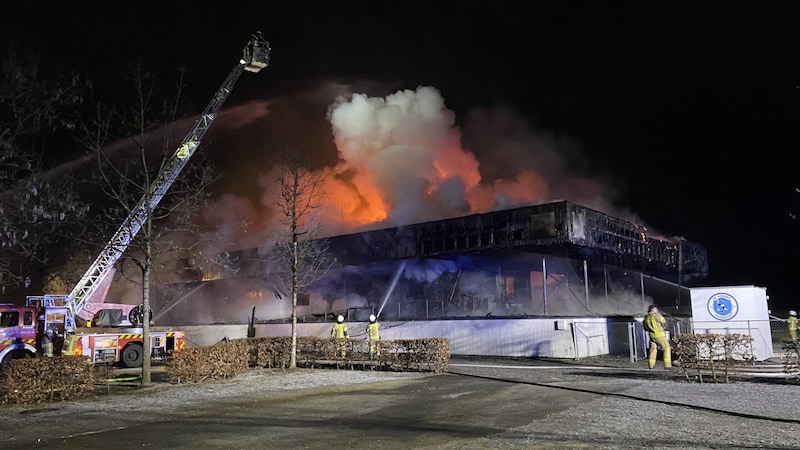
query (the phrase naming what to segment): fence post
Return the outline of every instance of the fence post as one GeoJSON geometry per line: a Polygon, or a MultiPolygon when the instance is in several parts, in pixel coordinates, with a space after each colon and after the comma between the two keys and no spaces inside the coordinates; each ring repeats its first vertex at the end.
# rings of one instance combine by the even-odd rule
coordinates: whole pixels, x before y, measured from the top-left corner
{"type": "Polygon", "coordinates": [[[629,353],[630,361],[634,363],[637,359],[636,343],[635,322],[628,322],[628,333],[629,353]]]}
{"type": "Polygon", "coordinates": [[[570,323],[572,332],[574,349],[575,357],[574,355],[575,360],[579,359],[578,344],[577,330],[577,325],[574,321],[570,323]]]}
{"type": "Polygon", "coordinates": [[[543,311],[545,316],[549,315],[548,314],[547,300],[547,279],[546,258],[544,254],[542,256],[542,265],[543,287],[543,311]]]}

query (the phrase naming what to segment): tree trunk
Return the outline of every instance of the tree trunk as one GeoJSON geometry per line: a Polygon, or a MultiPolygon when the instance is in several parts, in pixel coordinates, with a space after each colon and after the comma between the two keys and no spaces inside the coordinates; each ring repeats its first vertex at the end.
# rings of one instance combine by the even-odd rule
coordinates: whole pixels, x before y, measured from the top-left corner
{"type": "Polygon", "coordinates": [[[297,274],[298,266],[297,243],[297,236],[293,234],[293,246],[292,251],[293,255],[292,266],[292,301],[291,324],[292,342],[290,362],[290,368],[297,368],[297,315],[298,279],[297,274]]]}
{"type": "MultiPolygon", "coordinates": [[[[142,386],[147,386],[152,384],[151,371],[151,360],[150,356],[152,352],[150,345],[150,296],[150,277],[152,265],[152,256],[149,238],[145,245],[145,264],[143,272],[142,320],[143,340],[142,386]]],[[[147,224],[149,229],[151,224],[149,218],[147,224]]],[[[150,234],[152,230],[148,230],[148,237],[150,234]]]]}

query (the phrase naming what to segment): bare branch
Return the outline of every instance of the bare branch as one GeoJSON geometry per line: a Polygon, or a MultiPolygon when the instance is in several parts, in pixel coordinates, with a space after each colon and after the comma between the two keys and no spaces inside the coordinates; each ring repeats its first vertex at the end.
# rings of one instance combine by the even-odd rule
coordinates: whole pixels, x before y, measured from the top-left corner
{"type": "Polygon", "coordinates": [[[328,241],[320,238],[321,228],[313,213],[323,206],[324,194],[323,188],[325,172],[309,170],[308,159],[309,149],[294,149],[287,146],[284,152],[284,163],[275,169],[276,179],[280,185],[276,205],[282,216],[282,231],[274,238],[275,244],[272,258],[278,272],[290,279],[292,298],[292,348],[290,362],[290,367],[296,367],[296,340],[297,302],[299,293],[325,275],[333,263],[327,255],[328,241]]]}
{"type": "Polygon", "coordinates": [[[37,53],[9,45],[3,54],[0,84],[0,287],[30,283],[28,276],[48,263],[52,242],[55,246],[68,234],[71,226],[84,216],[87,208],[79,199],[68,177],[49,177],[43,162],[43,155],[57,155],[56,149],[65,154],[63,147],[54,149],[49,145],[53,137],[69,133],[75,128],[79,110],[87,86],[78,77],[59,70],[41,71],[43,63],[37,53]]]}

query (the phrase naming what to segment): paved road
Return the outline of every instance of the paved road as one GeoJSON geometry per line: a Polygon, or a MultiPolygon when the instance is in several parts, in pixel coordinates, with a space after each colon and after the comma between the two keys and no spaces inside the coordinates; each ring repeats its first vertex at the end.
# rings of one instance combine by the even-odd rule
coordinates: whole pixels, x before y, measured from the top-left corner
{"type": "MultiPolygon", "coordinates": [[[[638,367],[603,368],[564,364],[517,364],[508,361],[486,360],[453,360],[451,373],[361,384],[307,387],[276,392],[268,389],[245,395],[133,411],[123,406],[114,411],[86,409],[63,415],[45,405],[24,410],[0,409],[6,417],[5,424],[20,423],[20,416],[27,416],[25,428],[5,429],[0,448],[17,449],[29,448],[206,449],[343,449],[360,448],[381,449],[588,448],[635,448],[648,445],[648,441],[630,438],[615,443],[613,433],[600,446],[595,436],[573,432],[582,428],[581,419],[591,412],[580,409],[601,398],[624,392],[637,380],[679,378],[678,372],[652,371],[638,367]],[[500,381],[490,377],[499,377],[518,382],[500,381]]],[[[720,419],[714,411],[687,411],[681,407],[659,405],[669,417],[673,414],[702,427],[709,421],[720,419]]],[[[626,413],[640,408],[643,400],[630,397],[623,406],[614,405],[612,411],[621,410],[623,417],[613,418],[617,422],[640,415],[626,413]]],[[[759,424],[766,435],[774,436],[777,430],[759,424]]],[[[283,375],[275,375],[265,383],[281,383],[283,375]]],[[[800,425],[791,422],[788,431],[794,433],[800,425]]],[[[770,424],[780,430],[787,424],[770,424]]],[[[661,448],[685,448],[680,445],[661,448]]]]}
{"type": "MultiPolygon", "coordinates": [[[[345,448],[440,448],[444,445],[468,449],[474,440],[526,423],[533,417],[543,417],[564,407],[560,393],[551,389],[512,384],[478,378],[446,374],[409,380],[324,388],[302,389],[277,395],[240,397],[211,402],[188,410],[155,411],[126,417],[122,412],[108,413],[108,420],[103,420],[93,413],[56,421],[51,416],[47,422],[28,427],[28,438],[22,437],[14,443],[6,441],[0,448],[37,448],[54,447],[91,449],[96,448],[138,449],[145,448],[173,449],[222,448],[295,448],[318,449],[345,448]],[[532,396],[542,400],[536,403],[521,400],[532,396]],[[88,427],[74,425],[80,421],[95,424],[88,427]],[[510,415],[504,413],[511,404],[516,414],[510,415]]],[[[580,401],[589,394],[570,394],[570,401],[580,401]]]]}

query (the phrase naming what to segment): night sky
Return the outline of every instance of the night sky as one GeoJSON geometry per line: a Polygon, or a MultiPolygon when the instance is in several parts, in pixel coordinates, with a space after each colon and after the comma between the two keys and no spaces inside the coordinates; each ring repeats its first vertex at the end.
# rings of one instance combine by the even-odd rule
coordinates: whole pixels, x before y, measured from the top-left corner
{"type": "MultiPolygon", "coordinates": [[[[258,198],[258,160],[264,158],[241,130],[251,132],[261,140],[320,139],[321,134],[333,146],[326,113],[337,95],[346,92],[382,99],[398,91],[429,87],[439,94],[459,133],[464,151],[477,156],[483,182],[502,179],[520,165],[535,168],[550,185],[549,195],[581,203],[601,186],[606,212],[628,214],[664,236],[679,236],[708,247],[710,275],[701,285],[755,285],[767,287],[773,312],[800,306],[795,287],[800,223],[789,216],[800,211],[796,154],[800,136],[800,3],[775,1],[767,6],[699,5],[690,2],[656,6],[635,3],[501,2],[479,4],[406,1],[383,7],[377,2],[299,2],[262,2],[257,8],[233,2],[153,2],[152,6],[135,2],[59,2],[57,6],[29,5],[5,6],[0,22],[1,39],[40,49],[51,61],[92,78],[98,91],[112,98],[127,62],[137,57],[165,70],[187,66],[198,113],[238,58],[251,33],[260,29],[272,45],[272,65],[262,73],[240,81],[225,108],[238,108],[229,120],[242,117],[255,122],[245,127],[221,124],[208,145],[228,177],[251,181],[249,188],[222,183],[221,194],[258,198]],[[259,119],[253,109],[270,101],[269,114],[259,119]]],[[[319,157],[323,164],[336,160],[335,149],[319,157]]]]}

